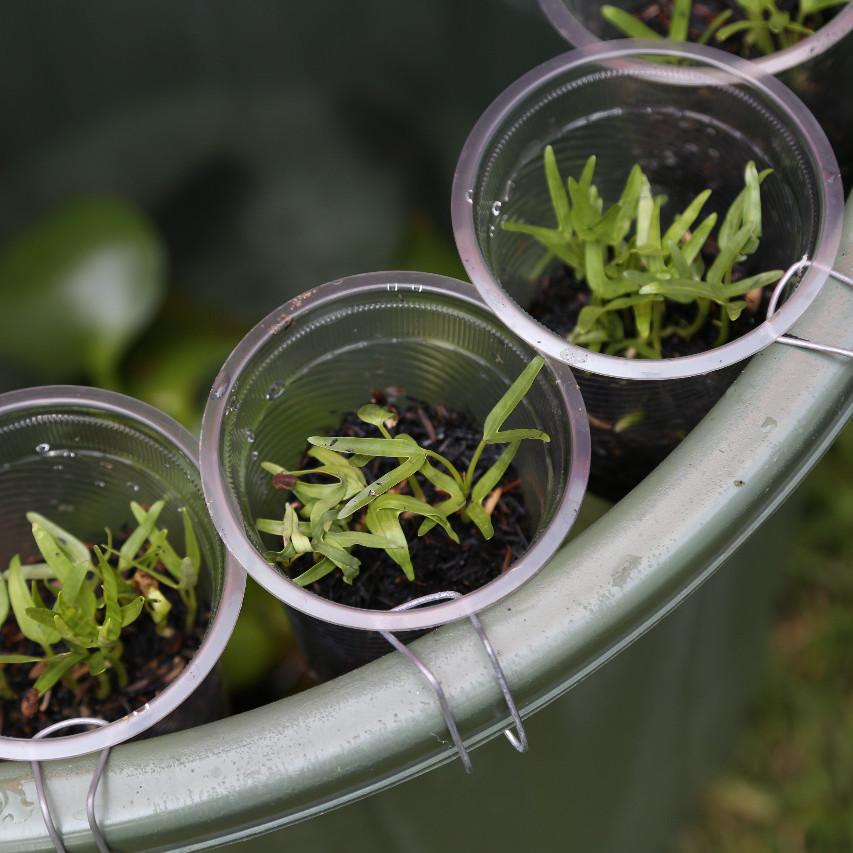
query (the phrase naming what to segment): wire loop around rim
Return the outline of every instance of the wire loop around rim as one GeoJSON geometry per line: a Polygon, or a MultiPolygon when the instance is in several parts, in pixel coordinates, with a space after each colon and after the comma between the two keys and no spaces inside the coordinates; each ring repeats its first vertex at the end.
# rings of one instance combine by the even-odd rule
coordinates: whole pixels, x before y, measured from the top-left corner
{"type": "MultiPolygon", "coordinates": [[[[477,615],[469,613],[468,618],[476,631],[488,656],[516,729],[516,734],[509,729],[504,730],[505,737],[517,751],[523,753],[528,750],[528,740],[522,720],[495,652],[477,615]]],[[[463,743],[444,691],[440,683],[426,665],[406,646],[391,633],[386,631],[378,632],[395,648],[415,664],[432,686],[437,695],[447,727],[466,772],[470,773],[472,769],[469,754],[463,743]]],[[[407,610],[436,601],[461,598],[461,593],[450,591],[443,591],[416,598],[394,608],[395,611],[407,610]]]]}
{"type": "MultiPolygon", "coordinates": [[[[768,317],[775,314],[781,293],[794,274],[811,266],[819,266],[827,275],[850,287],[853,287],[853,278],[841,273],[833,268],[828,268],[814,262],[804,255],[802,259],[789,267],[774,287],[768,306],[768,317]]],[[[853,350],[832,345],[814,342],[791,335],[784,334],[777,337],[777,342],[786,344],[800,348],[853,359],[853,350]]]]}
{"type": "MultiPolygon", "coordinates": [[[[87,794],[86,805],[87,818],[91,832],[101,853],[109,853],[109,849],[97,822],[94,807],[95,795],[110,753],[110,747],[106,747],[101,753],[87,794]]],[[[51,815],[39,761],[32,761],[31,763],[39,804],[48,833],[58,853],[66,852],[51,815]]],[[[42,739],[55,732],[68,727],[79,725],[85,725],[101,727],[108,725],[107,721],[100,718],[81,717],[62,721],[49,726],[34,735],[33,740],[42,739]]]]}

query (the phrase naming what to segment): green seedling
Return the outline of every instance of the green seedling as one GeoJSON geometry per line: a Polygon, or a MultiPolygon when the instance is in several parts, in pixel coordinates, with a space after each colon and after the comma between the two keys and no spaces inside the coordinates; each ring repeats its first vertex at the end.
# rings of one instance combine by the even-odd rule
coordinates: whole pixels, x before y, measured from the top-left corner
{"type": "Polygon", "coordinates": [[[709,320],[713,304],[719,306],[717,345],[727,342],[730,324],[748,305],[742,297],[780,278],[782,271],[773,269],[735,281],[732,268],[757,250],[761,233],[760,185],[771,170],[758,172],[753,162],[747,164],[744,174],[744,187],[732,203],[716,233],[717,255],[707,268],[701,253],[718,222],[715,212],[699,220],[710,190],[701,193],[663,230],[660,213],[667,197],[653,194],[648,179],[637,164],[633,167],[618,201],[606,210],[593,180],[596,160],[590,156],[579,179],[562,180],[553,149],[549,145],[544,152],[545,175],[558,227],[550,228],[513,221],[503,222],[504,229],[533,237],[546,251],[530,278],[539,277],[555,257],[589,288],[589,304],[581,309],[575,328],[566,336],[573,343],[608,354],[632,357],[660,358],[663,341],[672,335],[689,341],[709,320]],[[669,309],[675,304],[696,306],[692,321],[683,321],[683,310],[674,314],[669,309]]]}
{"type": "MultiPolygon", "coordinates": [[[[732,9],[725,10],[713,19],[694,41],[700,44],[710,43],[713,37],[718,44],[740,35],[747,54],[754,50],[762,55],[768,55],[791,46],[816,31],[806,23],[821,25],[824,11],[843,4],[849,0],[800,0],[795,14],[780,10],[774,0],[736,0],[744,17],[732,21],[732,9]]],[[[666,38],[679,41],[687,41],[693,0],[673,0],[668,32],[663,36],[626,10],[610,5],[602,5],[602,16],[625,35],[634,38],[666,38]]]]}
{"type": "Polygon", "coordinates": [[[359,419],[377,428],[378,437],[310,436],[308,454],[319,466],[291,472],[272,462],[261,463],[273,477],[273,486],[291,491],[296,501],[286,503],[283,519],[257,519],[258,531],[282,537],[284,546],[280,551],[266,553],[266,559],[289,566],[300,559],[311,565],[294,579],[303,587],[339,568],[346,583],[352,583],[359,573],[361,562],[351,551],[357,545],[385,550],[411,581],[415,576],[406,538],[399,517],[404,513],[423,517],[418,533],[421,537],[438,524],[454,542],[460,541],[449,520],[454,515],[475,525],[487,540],[495,534],[487,506],[487,497],[496,488],[524,440],[550,441],[548,434],[536,429],[503,429],[503,425],[530,388],[544,362],[536,356],[485,418],[481,440],[465,471],[460,471],[441,454],[421,446],[407,434],[392,436],[390,429],[398,417],[393,410],[372,403],[358,410],[359,419]],[[396,468],[369,482],[362,468],[377,457],[397,460],[396,468]],[[481,474],[477,469],[484,447],[493,444],[506,445],[497,460],[481,474]],[[443,498],[431,505],[425,498],[423,483],[430,483],[443,498]],[[406,485],[410,493],[399,492],[406,485]]]}
{"type": "Polygon", "coordinates": [[[163,585],[177,590],[186,606],[187,628],[194,624],[197,614],[196,587],[200,566],[200,551],[187,511],[183,512],[186,556],[180,558],[167,540],[167,531],[155,525],[166,502],[160,500],[147,509],[132,501],[130,506],[137,525],[119,549],[113,548],[111,531],[107,530],[105,545],[89,547],[73,535],[37,512],[27,513],[35,542],[44,562],[23,565],[18,555],[13,557],[6,572],[0,573],[0,626],[11,614],[24,637],[42,648],[40,655],[0,654],[0,695],[8,697],[11,692],[2,674],[2,665],[42,663],[42,669],[33,685],[41,697],[61,679],[72,688],[77,684],[72,672],[79,663],[98,681],[98,696],[103,699],[110,691],[107,668],[114,670],[119,686],[126,686],[129,677],[122,661],[122,631],[147,612],[161,634],[167,635],[175,630],[167,624],[171,605],[160,589],[163,585]]]}

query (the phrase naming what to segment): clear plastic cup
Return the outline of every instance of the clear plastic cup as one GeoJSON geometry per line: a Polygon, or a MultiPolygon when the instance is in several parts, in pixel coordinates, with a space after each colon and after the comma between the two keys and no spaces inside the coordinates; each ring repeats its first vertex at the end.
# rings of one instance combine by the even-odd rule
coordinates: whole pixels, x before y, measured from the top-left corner
{"type": "Polygon", "coordinates": [[[26,511],[38,512],[85,540],[102,542],[105,526],[116,531],[132,520],[129,502],[150,503],[165,497],[166,505],[157,524],[170,530],[170,539],[178,550],[183,547],[183,522],[179,512],[188,511],[202,552],[202,572],[199,582],[200,597],[210,606],[210,618],[201,646],[181,674],[147,705],[133,710],[129,715],[94,730],[36,740],[0,737],[0,758],[36,761],[65,758],[100,750],[137,736],[175,712],[214,669],[236,622],[245,588],[245,574],[220,541],[206,510],[197,464],[197,443],[185,428],[149,405],[114,392],[74,386],[48,386],[0,394],[0,565],[5,569],[13,555],[37,555],[26,511]]]}
{"type": "Polygon", "coordinates": [[[255,528],[256,518],[281,515],[281,493],[275,490],[260,463],[271,459],[286,467],[296,467],[308,436],[332,431],[346,414],[369,402],[372,389],[381,389],[403,406],[408,401],[440,403],[463,412],[479,422],[537,352],[513,334],[484,306],[471,285],[436,275],[402,272],[360,274],[324,285],[295,298],[262,320],[231,353],[214,385],[204,413],[201,442],[201,477],[212,516],[227,547],[262,586],[289,606],[321,621],[363,630],[405,631],[430,627],[473,614],[503,598],[545,564],[569,532],[585,490],[589,459],[589,434],[582,400],[570,370],[547,362],[512,418],[513,425],[536,427],[549,432],[551,442],[524,441],[515,460],[530,521],[531,545],[522,557],[496,580],[458,599],[404,612],[362,609],[334,603],[296,585],[282,570],[262,558],[268,547],[255,528]]]}
{"type": "MultiPolygon", "coordinates": [[[[815,116],[832,144],[848,187],[853,179],[853,94],[849,86],[838,84],[853,79],[853,5],[847,4],[838,8],[833,17],[811,35],[786,49],[750,60],[758,75],[775,75],[792,90],[815,116]]],[[[601,3],[596,0],[539,0],[540,7],[556,31],[573,47],[582,47],[624,37],[621,31],[609,24],[601,14],[601,3]]],[[[648,5],[644,0],[611,0],[611,4],[632,13],[641,10],[648,5]]],[[[712,40],[713,47],[722,47],[712,40]]]]}
{"type": "MultiPolygon", "coordinates": [[[[643,411],[642,423],[633,428],[668,440],[650,453],[648,470],[704,415],[751,357],[787,331],[812,303],[833,264],[840,242],[844,198],[837,162],[823,131],[794,95],[776,79],[718,50],[654,41],[629,40],[605,42],[561,55],[529,72],[501,94],[477,121],[460,155],[452,192],[453,227],[462,262],[482,297],[515,334],[543,352],[575,369],[588,409],[597,422],[610,423],[609,409],[616,395],[618,411],[643,411]],[[785,269],[806,255],[815,263],[792,280],[779,311],[743,336],[703,353],[676,358],[633,359],[594,352],[571,343],[535,320],[526,310],[540,283],[530,278],[544,252],[530,237],[501,228],[508,218],[553,228],[555,219],[543,171],[543,149],[553,145],[561,175],[578,177],[589,155],[596,154],[595,180],[606,206],[616,201],[633,164],[640,163],[655,192],[669,196],[662,215],[683,209],[705,187],[713,192],[703,211],[724,213],[743,185],[743,171],[749,160],[774,172],[762,183],[763,235],[756,259],[758,269],[785,269]],[[693,406],[694,398],[708,398],[705,406],[693,406]]],[[[592,482],[596,480],[597,451],[594,425],[592,482]]]]}

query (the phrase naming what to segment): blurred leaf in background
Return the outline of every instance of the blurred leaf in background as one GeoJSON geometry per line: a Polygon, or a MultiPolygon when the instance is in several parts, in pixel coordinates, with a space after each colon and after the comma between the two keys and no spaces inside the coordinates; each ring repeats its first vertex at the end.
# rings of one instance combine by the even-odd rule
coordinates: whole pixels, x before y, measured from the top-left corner
{"type": "Polygon", "coordinates": [[[684,828],[675,850],[679,853],[803,853],[853,850],[853,602],[853,424],[846,429],[804,482],[797,495],[802,504],[802,517],[778,604],[768,660],[749,724],[724,775],[711,788],[697,817],[684,828]]]}
{"type": "Polygon", "coordinates": [[[0,338],[0,357],[23,368],[42,382],[64,382],[86,377],[103,388],[118,388],[118,367],[127,350],[157,312],[166,291],[165,264],[161,242],[146,218],[130,205],[116,199],[94,198],[75,202],[51,213],[8,245],[0,256],[0,315],[3,319],[3,334],[0,338]]]}

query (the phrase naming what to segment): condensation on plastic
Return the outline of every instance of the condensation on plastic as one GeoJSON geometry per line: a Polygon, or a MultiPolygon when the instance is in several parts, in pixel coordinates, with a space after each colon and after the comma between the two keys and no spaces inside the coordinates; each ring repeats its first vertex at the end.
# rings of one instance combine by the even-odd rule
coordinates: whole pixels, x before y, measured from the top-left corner
{"type": "Polygon", "coordinates": [[[85,540],[101,541],[105,526],[117,531],[131,520],[130,501],[146,504],[165,497],[167,503],[159,519],[179,548],[183,539],[182,511],[189,512],[202,552],[201,592],[210,603],[211,616],[204,639],[195,656],[180,675],[151,702],[120,719],[98,729],[40,740],[0,737],[0,758],[39,761],[76,756],[104,749],[141,734],[177,710],[213,670],[237,619],[245,585],[245,574],[221,543],[207,513],[198,472],[196,442],[187,430],[157,410],[141,402],[113,392],[73,386],[47,386],[0,394],[0,443],[4,449],[0,465],[0,566],[6,566],[16,552],[24,559],[36,554],[26,511],[37,511],[85,540]]]}
{"type": "MultiPolygon", "coordinates": [[[[575,373],[594,423],[613,425],[621,416],[642,413],[624,437],[628,443],[643,432],[639,445],[652,445],[649,471],[700,420],[753,355],[783,334],[805,312],[824,283],[839,246],[843,208],[842,188],[836,161],[825,135],[799,101],[774,77],[757,77],[749,64],[715,50],[634,40],[602,43],[557,57],[523,76],[497,98],[476,123],[459,157],[452,195],[453,226],[462,261],[483,299],[515,333],[552,357],[576,368],[575,373]],[[616,201],[633,164],[640,163],[656,191],[669,197],[663,213],[678,211],[707,186],[713,192],[703,211],[723,214],[743,185],[743,170],[748,160],[773,171],[762,184],[763,238],[754,262],[757,269],[786,268],[806,254],[817,263],[793,281],[777,314],[740,338],[702,354],[666,359],[630,359],[596,353],[570,343],[532,318],[525,310],[538,286],[530,277],[545,252],[533,238],[501,228],[508,219],[548,226],[556,224],[542,165],[543,148],[553,145],[562,176],[579,175],[589,155],[596,155],[595,181],[606,205],[616,201]]],[[[594,433],[593,480],[596,474],[594,433]]]]}
{"type": "Polygon", "coordinates": [[[214,385],[204,413],[201,442],[201,476],[210,511],[225,544],[260,584],[290,607],[323,621],[361,630],[405,631],[426,628],[468,616],[498,601],[534,574],[549,559],[568,533],[585,491],[589,465],[589,435],[585,409],[575,381],[567,367],[548,363],[506,426],[541,428],[551,436],[551,442],[523,442],[516,458],[533,535],[529,549],[508,571],[482,588],[458,599],[406,612],[361,609],[333,603],[299,587],[261,555],[273,543],[264,543],[255,528],[255,518],[281,515],[281,493],[273,489],[261,463],[268,460],[295,468],[309,435],[332,431],[345,414],[369,402],[373,388],[382,391],[393,402],[440,402],[480,421],[535,354],[535,350],[513,334],[486,308],[471,285],[439,276],[404,271],[357,275],[318,287],[286,303],[259,323],[231,353],[214,385]]]}
{"type": "MultiPolygon", "coordinates": [[[[845,180],[853,179],[853,97],[848,88],[838,86],[840,81],[853,79],[853,5],[847,4],[812,35],[790,47],[751,61],[757,74],[777,76],[804,102],[823,128],[838,157],[845,180]]],[[[624,38],[623,34],[607,22],[601,14],[601,3],[596,0],[539,0],[540,7],[556,31],[573,47],[592,45],[604,40],[624,38]]],[[[612,4],[629,12],[637,11],[646,5],[644,0],[613,0],[612,4]]]]}

